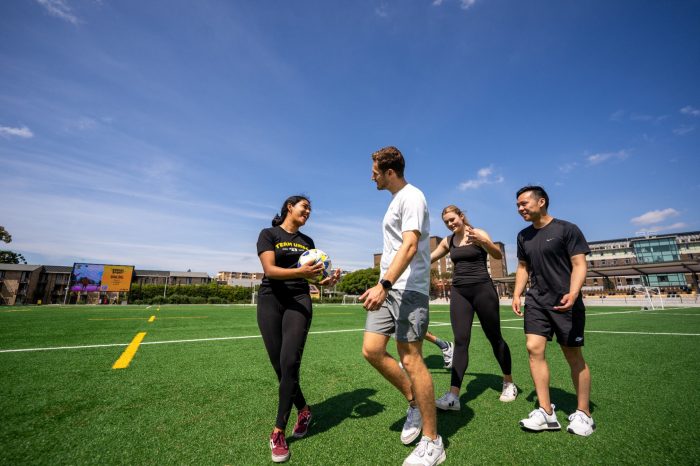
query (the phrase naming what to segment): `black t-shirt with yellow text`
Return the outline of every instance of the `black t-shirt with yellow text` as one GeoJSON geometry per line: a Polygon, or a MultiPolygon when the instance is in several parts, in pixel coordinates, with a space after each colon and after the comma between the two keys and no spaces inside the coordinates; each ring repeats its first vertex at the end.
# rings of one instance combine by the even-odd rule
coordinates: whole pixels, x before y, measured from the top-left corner
{"type": "MultiPolygon", "coordinates": [[[[260,233],[257,244],[257,254],[267,251],[275,251],[275,266],[283,268],[291,269],[297,267],[298,259],[305,251],[315,248],[313,240],[308,236],[298,231],[294,233],[288,233],[279,226],[263,229],[260,233]]],[[[275,280],[264,276],[261,284],[260,293],[273,292],[279,292],[288,293],[292,295],[309,293],[309,285],[306,279],[302,278],[286,280],[275,280]]]]}

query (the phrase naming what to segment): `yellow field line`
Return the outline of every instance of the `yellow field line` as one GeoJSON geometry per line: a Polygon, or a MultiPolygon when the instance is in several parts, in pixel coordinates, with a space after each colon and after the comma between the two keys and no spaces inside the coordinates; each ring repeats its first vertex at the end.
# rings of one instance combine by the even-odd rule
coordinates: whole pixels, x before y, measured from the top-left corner
{"type": "Polygon", "coordinates": [[[148,321],[150,323],[151,323],[155,320],[156,316],[154,315],[150,317],[148,321]]]}
{"type": "Polygon", "coordinates": [[[112,367],[114,369],[123,369],[128,367],[138,348],[145,336],[147,332],[138,332],[134,338],[119,358],[112,367]]]}

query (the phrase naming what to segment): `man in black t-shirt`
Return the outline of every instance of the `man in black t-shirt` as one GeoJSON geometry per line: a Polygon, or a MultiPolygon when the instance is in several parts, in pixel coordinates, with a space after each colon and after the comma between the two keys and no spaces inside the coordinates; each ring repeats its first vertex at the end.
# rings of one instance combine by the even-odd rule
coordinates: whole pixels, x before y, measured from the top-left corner
{"type": "Polygon", "coordinates": [[[587,266],[585,255],[591,252],[585,238],[576,225],[553,217],[548,214],[549,198],[544,189],[538,186],[526,186],[517,192],[517,210],[524,219],[533,224],[520,232],[517,239],[518,263],[512,307],[516,315],[523,316],[520,299],[529,278],[531,287],[526,292],[524,325],[531,372],[540,408],[531,412],[529,417],[520,421],[521,428],[534,431],[562,429],[550,400],[549,387],[550,374],[545,355],[546,344],[555,335],[569,365],[577,395],[577,410],[569,416],[568,432],[584,436],[591,435],[595,429],[589,406],[590,392],[590,371],[583,357],[582,348],[584,343],[585,309],[580,291],[586,278],[587,266]]]}

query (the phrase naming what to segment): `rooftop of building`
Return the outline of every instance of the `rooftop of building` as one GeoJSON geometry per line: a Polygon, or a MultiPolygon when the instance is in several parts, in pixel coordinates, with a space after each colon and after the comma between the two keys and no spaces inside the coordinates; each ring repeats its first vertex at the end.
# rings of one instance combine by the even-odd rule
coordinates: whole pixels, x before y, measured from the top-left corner
{"type": "Polygon", "coordinates": [[[588,241],[588,245],[597,245],[610,243],[629,242],[644,240],[656,239],[663,238],[672,238],[688,236],[698,236],[700,239],[700,231],[692,231],[690,232],[670,233],[648,234],[650,235],[628,237],[595,241],[588,241]]]}
{"type": "Polygon", "coordinates": [[[0,270],[5,271],[22,271],[22,272],[26,271],[31,272],[41,268],[41,265],[23,264],[0,264],[0,270]]]}

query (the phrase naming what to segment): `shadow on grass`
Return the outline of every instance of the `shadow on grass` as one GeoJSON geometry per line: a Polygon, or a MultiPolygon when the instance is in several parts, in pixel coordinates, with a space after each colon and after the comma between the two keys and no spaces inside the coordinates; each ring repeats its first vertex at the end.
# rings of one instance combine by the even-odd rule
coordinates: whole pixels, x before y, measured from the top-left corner
{"type": "MultiPolygon", "coordinates": [[[[493,374],[477,373],[468,373],[464,375],[475,377],[469,381],[460,397],[460,402],[461,406],[460,411],[444,411],[438,410],[438,431],[446,440],[446,445],[449,445],[449,437],[466,426],[474,417],[474,411],[467,405],[472,401],[476,399],[486,392],[490,391],[494,391],[494,396],[499,393],[502,385],[502,377],[493,374]]],[[[443,393],[438,393],[437,396],[442,396],[443,393]]],[[[445,391],[450,388],[448,386],[445,391]]]]}
{"type": "MultiPolygon", "coordinates": [[[[565,391],[559,388],[554,388],[550,387],[550,396],[551,402],[555,405],[556,409],[559,413],[558,418],[560,422],[570,414],[576,411],[577,407],[577,397],[572,386],[572,391],[565,391]],[[560,416],[565,413],[565,416],[560,416]]],[[[536,391],[532,390],[525,399],[533,403],[533,409],[537,409],[539,406],[537,399],[536,391]]],[[[597,406],[595,403],[589,401],[591,414],[592,414],[597,406]]]]}
{"type": "Polygon", "coordinates": [[[499,375],[482,373],[468,373],[464,375],[474,377],[467,385],[464,389],[464,393],[460,396],[460,403],[464,405],[477,398],[484,393],[488,391],[493,391],[494,400],[497,400],[502,388],[503,380],[503,376],[499,375]]]}
{"type": "MultiPolygon", "coordinates": [[[[466,426],[474,418],[474,412],[468,405],[469,402],[475,399],[487,391],[493,390],[496,399],[502,385],[502,377],[493,374],[473,373],[468,375],[475,377],[467,384],[463,394],[460,397],[460,401],[461,407],[459,411],[447,411],[437,410],[437,427],[438,433],[442,436],[447,447],[449,444],[449,438],[458,431],[466,426]]],[[[391,425],[390,430],[400,432],[406,419],[404,416],[391,425]]],[[[435,356],[439,361],[438,367],[442,367],[443,362],[441,357],[435,356]]],[[[443,392],[438,392],[436,396],[442,396],[443,392]]],[[[432,367],[428,363],[428,367],[432,367]]]]}
{"type": "MultiPolygon", "coordinates": [[[[311,408],[313,415],[312,425],[308,432],[307,437],[322,433],[327,431],[338,425],[346,419],[354,419],[370,417],[381,413],[385,408],[382,404],[369,398],[378,392],[374,389],[363,388],[352,391],[339,394],[327,399],[320,403],[312,405],[311,408]]],[[[288,441],[293,439],[290,435],[288,441]]]]}
{"type": "Polygon", "coordinates": [[[436,369],[444,369],[444,358],[440,355],[430,355],[426,357],[425,356],[424,360],[426,367],[431,370],[436,369]]]}

